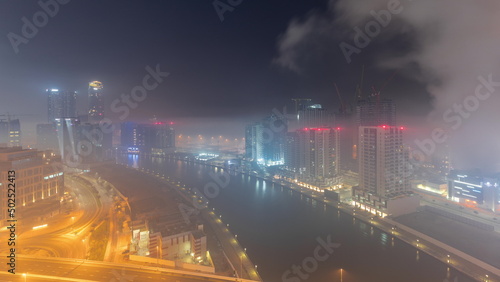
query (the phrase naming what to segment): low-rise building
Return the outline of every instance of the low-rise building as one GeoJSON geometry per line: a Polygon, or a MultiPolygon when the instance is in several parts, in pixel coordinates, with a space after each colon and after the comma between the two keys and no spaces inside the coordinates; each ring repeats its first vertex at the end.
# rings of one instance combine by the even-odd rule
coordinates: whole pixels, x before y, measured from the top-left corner
{"type": "MultiPolygon", "coordinates": [[[[1,203],[7,203],[7,188],[10,184],[15,190],[15,197],[16,208],[29,207],[48,200],[56,200],[60,198],[64,191],[64,183],[62,167],[60,163],[60,159],[56,157],[54,153],[49,151],[44,152],[35,150],[23,149],[20,147],[4,147],[0,149],[0,186],[4,191],[0,197],[1,203]]],[[[0,220],[4,220],[8,216],[7,209],[7,204],[1,206],[0,220]]]]}
{"type": "Polygon", "coordinates": [[[478,171],[474,172],[470,172],[453,170],[448,177],[448,199],[470,207],[476,207],[496,212],[500,203],[500,176],[496,175],[488,177],[482,175],[482,173],[478,171]]]}

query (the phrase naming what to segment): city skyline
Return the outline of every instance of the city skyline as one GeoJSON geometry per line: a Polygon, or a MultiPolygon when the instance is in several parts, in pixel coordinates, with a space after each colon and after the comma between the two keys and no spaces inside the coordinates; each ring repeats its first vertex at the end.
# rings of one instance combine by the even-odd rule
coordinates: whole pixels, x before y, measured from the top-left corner
{"type": "MultiPolygon", "coordinates": [[[[495,87],[494,64],[487,63],[481,70],[479,63],[491,52],[484,52],[467,74],[459,73],[467,83],[458,91],[453,90],[453,84],[442,91],[437,91],[441,77],[447,77],[445,68],[437,70],[426,62],[415,58],[416,67],[399,64],[384,66],[399,58],[380,51],[384,48],[400,49],[412,59],[414,54],[407,50],[408,40],[396,30],[393,24],[379,32],[359,53],[353,53],[350,64],[346,59],[344,46],[353,44],[352,38],[356,36],[354,21],[361,28],[375,18],[384,23],[379,16],[373,16],[368,9],[365,17],[356,18],[360,14],[350,13],[351,18],[334,19],[336,15],[351,10],[341,1],[321,1],[317,0],[284,7],[276,1],[267,3],[267,10],[254,3],[244,3],[233,11],[226,11],[222,23],[212,2],[203,7],[180,1],[169,3],[156,2],[124,5],[115,14],[113,4],[96,2],[58,4],[57,13],[28,40],[16,45],[12,43],[12,33],[22,37],[24,18],[29,22],[37,11],[45,11],[38,3],[2,3],[9,12],[5,17],[8,24],[0,29],[6,35],[1,54],[4,68],[2,95],[10,101],[9,106],[0,106],[0,113],[31,114],[21,120],[27,133],[23,136],[32,145],[35,141],[36,121],[44,118],[45,112],[38,105],[45,102],[40,92],[48,88],[75,90],[78,94],[78,113],[85,113],[89,81],[101,81],[106,86],[105,111],[114,122],[119,122],[120,113],[111,109],[112,102],[141,83],[147,65],[172,74],[143,100],[140,106],[130,112],[129,120],[143,121],[154,117],[177,122],[179,132],[191,135],[204,130],[210,123],[225,122],[216,135],[232,135],[241,125],[269,113],[274,108],[288,104],[289,110],[293,109],[292,98],[309,98],[334,111],[350,105],[354,106],[358,95],[366,97],[380,92],[381,99],[392,99],[400,110],[399,123],[412,129],[407,134],[413,139],[431,137],[435,128],[443,128],[461,166],[471,165],[485,169],[500,166],[486,148],[496,148],[493,141],[482,148],[475,148],[475,153],[465,149],[471,141],[459,136],[475,135],[489,127],[482,122],[494,111],[492,105],[497,95],[489,95],[490,103],[480,103],[481,111],[476,111],[476,100],[467,99],[478,85],[491,92],[495,87]],[[182,22],[187,31],[179,35],[174,28],[163,29],[170,21],[182,22]],[[149,44],[137,44],[134,54],[122,47],[133,43],[132,34],[149,44]],[[200,20],[205,21],[204,29],[196,29],[197,24],[188,20],[191,12],[197,12],[200,20]],[[303,58],[310,49],[320,48],[314,44],[328,48],[307,59],[303,58]],[[99,20],[93,22],[90,17],[74,21],[78,14],[90,13],[99,20]],[[127,15],[132,14],[137,18],[146,17],[148,21],[128,21],[127,15]],[[245,34],[254,34],[257,30],[264,34],[253,41],[245,34]],[[325,34],[312,33],[313,28],[330,31],[325,34]],[[206,34],[216,34],[219,39],[214,40],[206,34]],[[267,22],[257,21],[262,17],[268,18],[267,22]],[[101,49],[90,44],[97,41],[101,49]],[[262,107],[261,99],[266,101],[267,107],[262,107]],[[44,54],[34,61],[35,54],[44,54]],[[149,30],[143,34],[137,30],[149,30]],[[81,41],[75,34],[84,37],[81,41]]],[[[412,21],[412,16],[420,11],[401,4],[398,21],[415,27],[415,33],[423,36],[430,31],[412,21]]],[[[443,65],[462,64],[465,59],[440,56],[443,65]]],[[[384,15],[385,4],[373,3],[365,7],[384,15]]],[[[442,34],[439,47],[444,48],[454,39],[442,34]]],[[[438,25],[447,26],[447,17],[438,18],[438,25]]],[[[473,7],[474,16],[485,7],[479,5],[473,7]]],[[[460,50],[466,53],[470,52],[467,44],[460,50]]],[[[463,13],[463,8],[455,7],[457,14],[463,13]]],[[[245,133],[240,130],[234,139],[245,133]]],[[[460,21],[450,15],[450,21],[460,21]]],[[[481,28],[480,23],[470,28],[481,28]]],[[[418,36],[413,43],[420,44],[418,36]]],[[[417,52],[425,54],[428,48],[417,52]]],[[[423,9],[428,3],[421,3],[423,9]]]]}
{"type": "Polygon", "coordinates": [[[326,281],[373,282],[471,281],[500,282],[500,131],[496,124],[500,99],[500,31],[500,2],[492,0],[473,2],[466,0],[339,0],[279,1],[211,0],[207,2],[159,1],[36,0],[35,2],[1,1],[0,86],[0,172],[1,204],[0,254],[4,260],[0,280],[161,281],[322,282],[326,281]]]}

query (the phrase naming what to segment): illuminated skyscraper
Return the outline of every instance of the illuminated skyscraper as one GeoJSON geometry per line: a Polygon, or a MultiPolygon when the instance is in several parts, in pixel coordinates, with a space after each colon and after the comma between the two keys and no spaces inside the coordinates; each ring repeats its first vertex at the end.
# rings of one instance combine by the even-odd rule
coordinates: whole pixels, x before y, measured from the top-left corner
{"type": "Polygon", "coordinates": [[[155,122],[152,124],[146,124],[140,125],[144,133],[144,140],[145,148],[149,151],[154,154],[162,154],[166,153],[171,152],[175,149],[175,132],[171,125],[165,122],[155,122]]]}
{"type": "Polygon", "coordinates": [[[260,122],[249,125],[246,127],[245,136],[245,147],[246,151],[245,154],[247,159],[251,161],[256,161],[258,164],[263,165],[271,166],[284,164],[284,156],[286,137],[287,139],[288,125],[286,119],[273,113],[272,115],[265,118],[260,122]]]}
{"type": "Polygon", "coordinates": [[[403,136],[404,128],[394,126],[382,125],[380,126],[359,126],[359,187],[353,188],[353,200],[356,206],[382,216],[391,215],[395,216],[416,211],[420,200],[409,191],[408,153],[403,144],[403,136]]]}
{"type": "Polygon", "coordinates": [[[47,89],[46,92],[48,96],[48,123],[54,123],[56,118],[74,118],[77,116],[76,109],[76,99],[77,95],[75,91],[65,91],[57,89],[47,89]]]}
{"type": "Polygon", "coordinates": [[[246,125],[245,136],[245,155],[247,160],[257,160],[262,157],[262,126],[259,122],[254,124],[246,125]]]}
{"type": "Polygon", "coordinates": [[[339,148],[340,144],[339,139],[339,129],[324,127],[321,128],[307,128],[296,131],[295,138],[295,148],[296,154],[294,167],[298,178],[305,182],[318,184],[320,186],[328,186],[333,183],[334,178],[339,174],[339,159],[340,161],[339,148]]]}
{"type": "Polygon", "coordinates": [[[104,112],[103,89],[103,84],[98,81],[93,81],[89,83],[88,93],[89,103],[89,108],[88,112],[89,122],[97,122],[101,121],[104,117],[104,112]]]}
{"type": "Polygon", "coordinates": [[[299,128],[311,128],[326,127],[330,127],[334,125],[335,121],[334,114],[326,109],[322,108],[321,104],[314,104],[309,106],[308,106],[303,109],[299,110],[297,115],[299,128]]]}
{"type": "Polygon", "coordinates": [[[384,126],[361,126],[359,129],[360,142],[359,153],[359,165],[360,187],[362,190],[384,197],[396,193],[408,190],[409,186],[407,162],[408,158],[403,145],[403,135],[404,127],[384,126]]]}
{"type": "Polygon", "coordinates": [[[7,147],[12,147],[21,146],[21,128],[19,119],[10,120],[10,118],[6,120],[0,120],[0,144],[3,144],[9,146],[7,147]]]}
{"type": "Polygon", "coordinates": [[[356,163],[358,158],[360,142],[358,132],[358,128],[361,126],[378,126],[382,125],[391,126],[396,126],[396,107],[392,100],[388,99],[381,99],[375,96],[376,97],[369,97],[365,99],[357,101],[354,124],[355,130],[351,132],[352,143],[351,158],[349,158],[354,165],[353,169],[358,169],[359,167],[356,163]]]}
{"type": "Polygon", "coordinates": [[[121,124],[121,146],[130,150],[136,149],[146,153],[161,154],[172,152],[175,150],[175,130],[170,124],[163,122],[156,122],[145,124],[139,124],[131,122],[126,122],[121,124]]]}

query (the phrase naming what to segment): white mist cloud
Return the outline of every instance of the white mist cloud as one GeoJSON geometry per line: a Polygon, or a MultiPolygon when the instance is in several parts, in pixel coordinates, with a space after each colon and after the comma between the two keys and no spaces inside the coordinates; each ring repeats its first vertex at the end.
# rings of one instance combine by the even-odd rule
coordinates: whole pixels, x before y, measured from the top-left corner
{"type": "MultiPolygon", "coordinates": [[[[399,2],[404,9],[401,13],[393,16],[389,26],[382,28],[381,34],[373,39],[383,43],[388,39],[403,38],[410,41],[411,48],[405,53],[390,54],[390,52],[374,55],[379,67],[383,69],[396,69],[425,84],[429,93],[434,97],[434,112],[430,115],[434,121],[450,133],[449,143],[452,147],[454,162],[460,168],[478,167],[487,170],[500,169],[500,130],[496,122],[500,117],[499,104],[500,88],[488,99],[480,102],[478,109],[470,113],[457,129],[450,129],[453,124],[442,119],[443,115],[456,104],[463,104],[465,98],[473,94],[478,84],[478,76],[488,77],[491,73],[494,81],[500,81],[500,0],[424,0],[412,1],[408,0],[399,2]]],[[[367,22],[374,19],[369,11],[379,11],[386,8],[390,0],[331,0],[327,14],[310,13],[303,21],[293,21],[280,40],[278,47],[279,51],[275,62],[284,67],[296,71],[301,70],[301,60],[308,52],[315,37],[328,36],[333,37],[333,34],[318,33],[314,30],[330,30],[342,28],[346,35],[343,40],[351,44],[354,33],[353,28],[358,26],[362,29],[367,22]]],[[[341,54],[340,47],[333,51],[341,54]]],[[[387,46],[389,50],[395,46],[387,46]]]]}

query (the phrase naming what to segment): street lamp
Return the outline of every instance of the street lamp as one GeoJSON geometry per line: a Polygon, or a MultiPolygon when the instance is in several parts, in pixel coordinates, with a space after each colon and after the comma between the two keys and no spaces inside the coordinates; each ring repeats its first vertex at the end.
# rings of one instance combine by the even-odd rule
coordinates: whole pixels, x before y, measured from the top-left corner
{"type": "Polygon", "coordinates": [[[159,247],[157,244],[156,248],[157,252],[157,265],[159,265],[159,247]]]}
{"type": "Polygon", "coordinates": [[[343,269],[341,268],[340,276],[341,278],[341,282],[343,281],[343,269]]]}
{"type": "Polygon", "coordinates": [[[243,279],[243,275],[242,264],[242,259],[243,255],[241,255],[240,258],[240,278],[243,279]]]}

